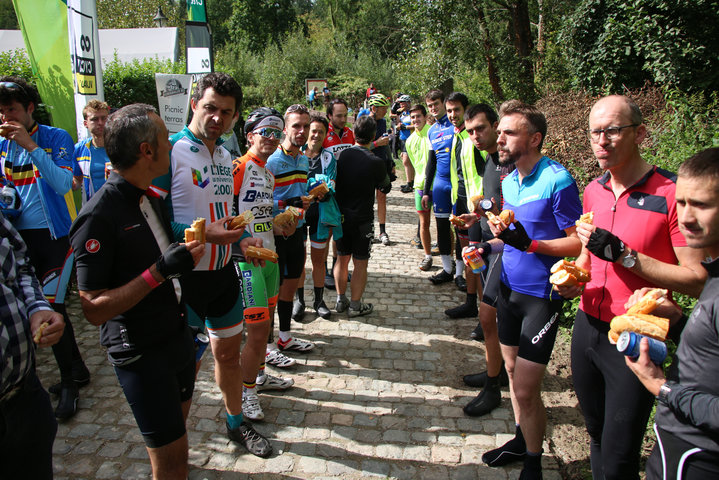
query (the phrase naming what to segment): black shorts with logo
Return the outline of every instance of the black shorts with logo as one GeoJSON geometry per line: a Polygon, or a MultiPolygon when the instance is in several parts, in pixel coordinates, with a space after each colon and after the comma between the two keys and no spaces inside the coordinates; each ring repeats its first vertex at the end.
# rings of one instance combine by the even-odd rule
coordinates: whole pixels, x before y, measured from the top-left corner
{"type": "Polygon", "coordinates": [[[367,260],[370,258],[371,246],[371,241],[374,236],[374,228],[373,221],[357,224],[343,220],[342,227],[342,237],[336,240],[338,255],[342,256],[349,255],[358,260],[367,260]]]}

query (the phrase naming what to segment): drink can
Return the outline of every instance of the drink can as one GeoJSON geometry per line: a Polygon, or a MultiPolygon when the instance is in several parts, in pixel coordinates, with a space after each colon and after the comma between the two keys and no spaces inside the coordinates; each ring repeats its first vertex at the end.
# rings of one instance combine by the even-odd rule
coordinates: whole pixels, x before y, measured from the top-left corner
{"type": "Polygon", "coordinates": [[[105,179],[107,180],[111,174],[114,169],[111,162],[105,162],[105,179]]]}
{"type": "Polygon", "coordinates": [[[206,349],[209,344],[209,340],[208,336],[202,333],[197,333],[194,338],[195,345],[196,351],[196,362],[199,362],[203,355],[206,349]]]}
{"type": "MultiPolygon", "coordinates": [[[[624,331],[620,336],[617,342],[617,350],[629,357],[635,359],[639,357],[640,353],[640,344],[641,340],[645,336],[629,331],[624,331]]],[[[653,363],[660,365],[663,363],[667,355],[667,348],[665,343],[649,337],[647,337],[649,344],[649,356],[653,363]]]]}
{"type": "Polygon", "coordinates": [[[486,267],[481,254],[479,252],[476,246],[472,245],[464,248],[462,254],[465,264],[469,266],[475,274],[479,274],[486,267]]]}
{"type": "Polygon", "coordinates": [[[482,199],[479,203],[479,207],[484,211],[488,211],[491,210],[495,206],[494,205],[491,199],[485,198],[486,199],[482,199]]]}

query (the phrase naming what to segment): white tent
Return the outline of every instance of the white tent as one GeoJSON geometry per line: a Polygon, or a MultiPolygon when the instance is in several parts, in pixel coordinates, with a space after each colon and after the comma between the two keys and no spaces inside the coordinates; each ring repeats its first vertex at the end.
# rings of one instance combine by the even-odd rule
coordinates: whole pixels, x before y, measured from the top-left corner
{"type": "MultiPolygon", "coordinates": [[[[141,60],[148,59],[170,60],[176,62],[180,55],[180,47],[178,43],[178,27],[166,27],[164,28],[111,29],[99,29],[100,49],[103,67],[114,58],[115,52],[120,60],[124,62],[130,62],[135,59],[141,60]]],[[[20,30],[0,30],[0,52],[10,51],[18,49],[26,49],[20,30]]]]}

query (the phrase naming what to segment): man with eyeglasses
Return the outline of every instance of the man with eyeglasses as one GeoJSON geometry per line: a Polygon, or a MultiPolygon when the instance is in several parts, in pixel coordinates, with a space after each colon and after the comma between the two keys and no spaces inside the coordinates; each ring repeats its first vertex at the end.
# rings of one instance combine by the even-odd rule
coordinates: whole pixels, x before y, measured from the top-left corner
{"type": "Polygon", "coordinates": [[[648,134],[639,107],[629,98],[622,96],[607,96],[595,103],[589,114],[589,139],[598,164],[607,173],[587,185],[584,194],[584,212],[594,212],[593,224],[579,223],[577,233],[583,247],[576,264],[591,271],[592,279],[585,285],[557,288],[564,298],[582,297],[575,320],[572,338],[572,378],[590,438],[590,459],[594,479],[638,478],[640,448],[654,399],[626,366],[623,355],[608,340],[609,323],[613,317],[625,312],[625,304],[635,290],[645,287],[659,287],[699,296],[707,273],[700,264],[702,252],[689,248],[678,227],[675,197],[676,175],[648,163],[640,156],[639,146],[648,134]]]}
{"type": "MultiPolygon", "coordinates": [[[[233,257],[241,279],[247,342],[242,351],[241,358],[243,378],[243,415],[253,420],[262,420],[264,416],[257,393],[264,390],[286,390],[294,384],[293,380],[270,375],[265,372],[265,365],[269,358],[266,346],[276,305],[279,287],[279,269],[277,263],[267,261],[264,265],[257,265],[245,258],[238,244],[233,244],[233,257]]],[[[273,193],[275,178],[266,168],[267,159],[275,152],[280,141],[284,124],[281,114],[273,108],[262,107],[250,112],[244,126],[244,131],[250,147],[245,155],[233,161],[234,193],[233,212],[238,215],[249,210],[254,216],[247,228],[253,236],[262,239],[264,249],[275,250],[274,234],[290,235],[295,229],[273,225],[273,193]]],[[[279,353],[286,361],[281,363],[273,355],[273,363],[283,366],[293,365],[295,361],[279,353]]]]}
{"type": "Polygon", "coordinates": [[[76,413],[79,396],[79,388],[89,383],[90,374],[82,359],[65,306],[65,297],[74,259],[67,236],[76,208],[69,200],[73,177],[72,170],[73,140],[65,130],[36,123],[33,115],[40,101],[38,91],[21,77],[0,77],[0,157],[6,181],[13,185],[20,199],[19,214],[11,221],[28,247],[27,253],[42,286],[43,292],[55,311],[63,315],[66,326],[62,338],[52,349],[60,371],[60,384],[53,389],[60,396],[55,412],[56,418],[67,419],[76,413]]]}

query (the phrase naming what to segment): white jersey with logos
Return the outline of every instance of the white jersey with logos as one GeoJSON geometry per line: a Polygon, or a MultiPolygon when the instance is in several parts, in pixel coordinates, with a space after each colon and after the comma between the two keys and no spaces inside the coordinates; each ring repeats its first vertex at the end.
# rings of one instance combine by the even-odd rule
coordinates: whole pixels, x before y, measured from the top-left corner
{"type": "Polygon", "coordinates": [[[273,192],[275,180],[271,172],[265,168],[266,163],[248,151],[246,155],[234,161],[234,193],[237,197],[237,214],[250,210],[255,217],[246,229],[254,237],[261,238],[263,242],[262,246],[275,251],[275,246],[273,228],[273,192]]]}

